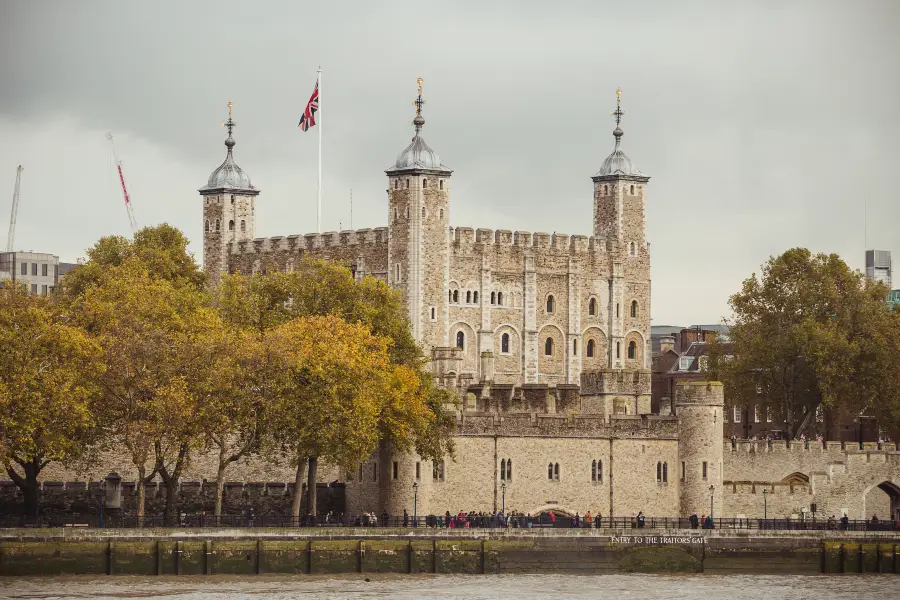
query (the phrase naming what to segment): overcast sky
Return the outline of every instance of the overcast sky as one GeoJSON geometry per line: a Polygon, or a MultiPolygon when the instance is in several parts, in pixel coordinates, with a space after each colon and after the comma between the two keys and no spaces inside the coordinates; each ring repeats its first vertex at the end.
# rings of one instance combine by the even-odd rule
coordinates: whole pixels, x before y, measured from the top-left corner
{"type": "Polygon", "coordinates": [[[15,246],[76,259],[102,235],[130,232],[105,133],[112,129],[140,225],[168,222],[186,231],[200,260],[201,202],[197,190],[225,157],[223,121],[233,100],[237,161],[259,189],[257,236],[315,232],[317,131],[301,132],[296,124],[314,85],[317,65],[323,66],[324,231],[350,227],[349,191],[353,191],[353,228],[384,226],[387,221],[385,170],[410,140],[416,77],[425,79],[424,137],[453,171],[452,225],[590,235],[592,176],[611,150],[616,87],[623,89],[623,148],[650,180],[647,205],[653,268],[653,325],[711,323],[727,314],[727,297],[769,257],[796,246],[841,254],[851,266],[862,268],[865,245],[891,250],[900,262],[900,197],[896,188],[900,149],[900,1],[609,2],[481,1],[355,2],[46,2],[0,0],[0,222],[5,233],[17,164],[25,165],[15,246]]]}

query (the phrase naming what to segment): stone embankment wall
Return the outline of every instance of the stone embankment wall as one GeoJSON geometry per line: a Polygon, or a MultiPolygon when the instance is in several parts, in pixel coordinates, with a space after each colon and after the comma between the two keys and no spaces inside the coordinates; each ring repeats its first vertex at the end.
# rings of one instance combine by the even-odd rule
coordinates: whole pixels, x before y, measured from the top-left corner
{"type": "Polygon", "coordinates": [[[382,530],[377,534],[362,530],[346,529],[335,533],[305,530],[218,531],[200,530],[99,530],[58,532],[42,530],[0,532],[0,575],[117,574],[162,575],[300,573],[318,574],[341,573],[515,573],[554,572],[608,574],[625,572],[742,574],[755,573],[801,574],[826,573],[900,573],[899,537],[891,532],[857,535],[847,533],[839,536],[770,534],[752,537],[722,533],[703,536],[697,531],[645,531],[638,537],[630,530],[607,536],[577,531],[567,534],[540,531],[525,533],[500,530],[479,533],[477,537],[466,531],[421,532],[412,536],[408,530],[382,530]]]}

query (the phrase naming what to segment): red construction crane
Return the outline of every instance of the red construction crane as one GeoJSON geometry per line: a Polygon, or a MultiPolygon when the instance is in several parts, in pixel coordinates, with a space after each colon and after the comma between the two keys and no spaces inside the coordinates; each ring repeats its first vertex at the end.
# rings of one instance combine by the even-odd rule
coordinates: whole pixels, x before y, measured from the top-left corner
{"type": "Polygon", "coordinates": [[[134,234],[138,227],[135,218],[133,208],[124,178],[122,167],[122,161],[119,159],[115,149],[112,132],[108,132],[106,136],[110,143],[114,161],[116,165],[122,189],[128,216],[132,232],[134,234]]]}

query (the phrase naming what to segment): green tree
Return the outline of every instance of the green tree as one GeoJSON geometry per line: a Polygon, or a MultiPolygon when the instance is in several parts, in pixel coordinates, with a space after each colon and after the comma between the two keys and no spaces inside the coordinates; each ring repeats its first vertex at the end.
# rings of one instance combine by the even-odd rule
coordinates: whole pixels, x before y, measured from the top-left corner
{"type": "Polygon", "coordinates": [[[734,346],[735,361],[724,364],[722,370],[732,402],[751,403],[760,388],[768,401],[785,416],[789,436],[794,437],[804,431],[819,407],[845,410],[856,415],[865,410],[877,417],[884,427],[896,426],[900,396],[900,362],[896,358],[900,343],[900,321],[886,303],[887,289],[881,284],[869,281],[860,273],[849,268],[837,255],[813,254],[797,247],[767,261],[759,277],[755,274],[744,281],[741,291],[729,298],[734,315],[730,327],[730,336],[734,346]]]}
{"type": "Polygon", "coordinates": [[[9,282],[0,287],[0,458],[9,476],[22,491],[26,514],[38,514],[38,474],[49,462],[55,460],[66,461],[82,454],[98,432],[95,416],[100,395],[96,381],[103,371],[100,347],[86,332],[70,324],[67,314],[49,298],[28,294],[23,286],[9,282]]]}

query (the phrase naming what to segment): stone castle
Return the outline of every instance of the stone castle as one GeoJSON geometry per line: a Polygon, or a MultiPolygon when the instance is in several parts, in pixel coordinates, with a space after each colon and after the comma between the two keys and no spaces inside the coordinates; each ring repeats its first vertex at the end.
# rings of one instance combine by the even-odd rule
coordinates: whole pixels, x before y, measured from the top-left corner
{"type": "MultiPolygon", "coordinates": [[[[229,115],[226,159],[203,186],[204,267],[214,281],[225,272],[264,273],[271,269],[288,270],[304,255],[334,260],[350,265],[356,277],[373,276],[385,280],[404,294],[414,337],[432,356],[435,379],[458,393],[456,456],[434,464],[384,447],[349,473],[320,468],[326,480],[344,483],[347,512],[431,513],[508,510],[628,516],[640,511],[653,517],[712,513],[717,517],[799,516],[817,509],[819,518],[833,515],[897,517],[900,506],[900,455],[893,444],[855,446],[838,443],[735,442],[723,439],[724,396],[721,384],[700,381],[678,385],[673,399],[665,399],[655,415],[650,408],[650,257],[645,222],[648,176],[639,171],[622,149],[621,111],[617,100],[613,149],[593,178],[593,233],[589,236],[451,227],[451,171],[424,141],[420,82],[412,141],[387,171],[388,225],[381,228],[255,239],[256,199],[260,192],[234,161],[233,122],[229,115]]],[[[235,466],[230,476],[237,481],[283,494],[293,469],[256,460],[235,466]]],[[[196,458],[185,477],[212,478],[216,470],[203,457],[196,458]]],[[[115,468],[128,481],[133,467],[112,459],[91,475],[99,478],[115,468]]],[[[49,468],[44,477],[62,480],[73,475],[49,468]]]]}

